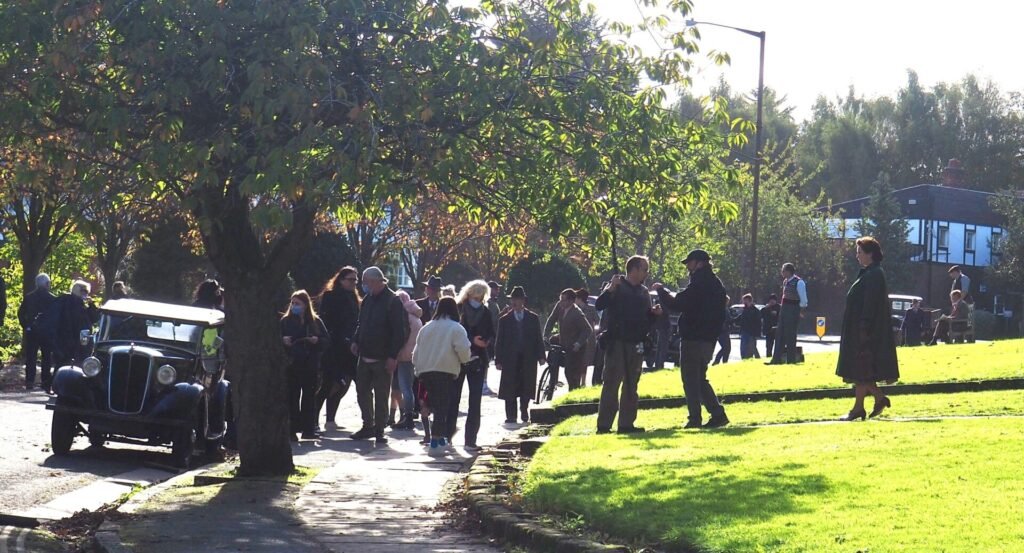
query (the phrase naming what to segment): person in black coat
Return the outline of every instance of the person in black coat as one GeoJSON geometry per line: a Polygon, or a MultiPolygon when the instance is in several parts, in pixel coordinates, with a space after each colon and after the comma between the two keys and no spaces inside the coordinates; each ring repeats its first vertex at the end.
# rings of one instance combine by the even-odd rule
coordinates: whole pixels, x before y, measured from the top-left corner
{"type": "Polygon", "coordinates": [[[713,428],[727,425],[729,420],[707,377],[708,364],[711,360],[717,338],[727,321],[726,308],[728,298],[721,280],[714,274],[710,256],[706,251],[698,249],[690,252],[684,262],[690,274],[690,281],[686,288],[673,296],[661,283],[655,283],[651,288],[657,292],[663,306],[681,313],[678,325],[682,341],[680,357],[684,391],[688,412],[688,421],[684,428],[702,428],[702,405],[707,409],[711,416],[704,428],[713,428]]]}
{"type": "Polygon", "coordinates": [[[776,334],[781,308],[776,294],[770,294],[765,307],[761,309],[762,331],[765,339],[766,349],[766,358],[772,358],[773,354],[776,334]]]}
{"type": "Polygon", "coordinates": [[[417,305],[421,308],[422,312],[421,317],[421,322],[425,325],[432,320],[439,299],[442,286],[442,281],[440,277],[436,276],[432,276],[424,284],[426,297],[416,300],[417,305]]]}
{"type": "Polygon", "coordinates": [[[25,355],[25,379],[26,389],[33,389],[35,381],[37,359],[40,363],[41,375],[41,384],[43,388],[48,389],[50,385],[52,361],[52,345],[38,326],[43,313],[47,311],[56,298],[50,291],[51,280],[47,274],[41,273],[35,278],[36,288],[24,297],[18,311],[18,319],[23,332],[23,340],[25,355]]]}
{"type": "Polygon", "coordinates": [[[73,283],[70,293],[62,294],[55,299],[43,315],[44,321],[40,323],[44,332],[48,333],[53,345],[53,359],[55,367],[71,365],[84,359],[89,353],[88,347],[82,344],[82,332],[91,330],[93,324],[99,320],[99,311],[90,296],[91,286],[86,281],[78,280],[73,283]]]}
{"type": "Polygon", "coordinates": [[[917,346],[921,345],[926,332],[930,329],[930,315],[920,308],[920,300],[913,300],[911,309],[906,312],[901,325],[901,332],[906,346],[917,346]]]}
{"type": "Polygon", "coordinates": [[[753,298],[751,294],[745,294],[742,299],[743,307],[737,319],[737,323],[739,327],[741,358],[746,359],[751,357],[760,358],[757,348],[757,337],[761,332],[761,317],[758,309],[753,302],[753,298]]]}
{"type": "Polygon", "coordinates": [[[280,320],[282,340],[290,359],[287,373],[288,377],[291,436],[293,441],[297,441],[296,433],[302,432],[302,439],[315,439],[319,436],[315,432],[316,414],[314,410],[322,353],[329,344],[329,335],[326,327],[314,310],[310,297],[305,290],[298,290],[292,294],[288,311],[280,320]]]}
{"type": "Polygon", "coordinates": [[[449,406],[448,420],[449,430],[448,440],[452,439],[455,433],[458,410],[464,382],[468,381],[469,395],[469,403],[465,426],[465,435],[464,448],[472,450],[479,449],[476,442],[481,418],[481,403],[483,382],[486,374],[485,367],[489,364],[488,351],[489,343],[496,337],[490,312],[487,307],[487,302],[490,291],[488,284],[482,280],[473,280],[462,287],[457,301],[460,312],[460,322],[466,330],[471,343],[472,360],[464,365],[460,375],[453,385],[452,401],[449,406]]]}
{"type": "Polygon", "coordinates": [[[510,310],[499,319],[494,349],[496,369],[501,372],[501,376],[498,397],[505,401],[506,423],[512,424],[516,422],[516,405],[518,400],[521,420],[525,423],[529,421],[528,405],[530,400],[535,399],[538,363],[545,362],[545,350],[539,318],[537,314],[525,308],[527,295],[522,287],[518,286],[512,290],[510,297],[510,310]]]}
{"type": "Polygon", "coordinates": [[[339,270],[320,295],[318,311],[331,338],[331,342],[322,360],[322,375],[321,384],[316,397],[315,417],[318,421],[321,408],[326,404],[326,428],[337,428],[336,415],[340,403],[355,378],[357,359],[351,352],[352,340],[358,323],[360,299],[357,293],[358,273],[354,267],[346,266],[339,270]]]}
{"type": "Polygon", "coordinates": [[[855,385],[855,403],[853,408],[842,420],[850,421],[867,416],[864,406],[865,396],[870,393],[874,398],[874,406],[869,417],[875,417],[892,404],[877,386],[878,382],[894,383],[899,377],[898,361],[895,346],[895,340],[891,325],[891,309],[884,272],[880,266],[883,256],[880,244],[873,237],[862,237],[856,241],[856,255],[858,263],[863,267],[847,295],[836,374],[846,382],[855,385]]]}
{"type": "Polygon", "coordinates": [[[727,363],[731,354],[731,332],[735,320],[729,306],[732,298],[728,294],[725,298],[724,315],[724,321],[717,339],[719,349],[713,360],[712,365],[716,365],[720,363],[727,363]]]}

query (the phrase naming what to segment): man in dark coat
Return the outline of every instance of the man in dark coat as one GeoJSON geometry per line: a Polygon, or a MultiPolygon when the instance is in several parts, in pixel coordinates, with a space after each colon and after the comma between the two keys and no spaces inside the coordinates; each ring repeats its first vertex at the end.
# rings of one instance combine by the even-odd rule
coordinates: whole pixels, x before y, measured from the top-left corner
{"type": "Polygon", "coordinates": [[[358,356],[355,385],[363,423],[362,429],[350,435],[352,439],[362,440],[374,437],[377,444],[388,443],[384,433],[387,422],[391,393],[392,377],[397,367],[397,356],[407,340],[407,314],[401,301],[387,285],[388,281],[378,267],[372,266],[364,270],[362,276],[364,291],[367,292],[360,309],[357,329],[353,337],[351,351],[358,356]]]}
{"type": "Polygon", "coordinates": [[[37,327],[37,323],[44,312],[48,309],[55,299],[50,290],[51,281],[47,274],[41,273],[35,279],[36,287],[33,291],[26,295],[18,310],[19,323],[23,330],[23,341],[26,358],[25,369],[25,377],[26,389],[30,389],[34,386],[37,358],[41,363],[41,383],[44,388],[48,386],[51,375],[51,351],[52,345],[37,327]]]}
{"type": "Polygon", "coordinates": [[[425,325],[432,319],[438,302],[440,298],[440,291],[442,287],[442,281],[440,277],[436,276],[431,276],[425,284],[425,297],[415,301],[422,311],[421,318],[421,322],[425,325]]]}
{"type": "Polygon", "coordinates": [[[905,345],[910,346],[917,346],[921,345],[924,334],[930,325],[930,316],[924,311],[920,307],[921,300],[913,300],[911,309],[906,312],[901,327],[901,332],[904,338],[905,345]]]}
{"type": "Polygon", "coordinates": [[[511,309],[499,319],[495,344],[495,367],[501,374],[498,398],[505,400],[506,423],[511,424],[516,422],[516,405],[518,400],[521,420],[525,423],[529,421],[528,404],[535,396],[538,363],[545,363],[545,351],[539,319],[537,314],[525,308],[527,298],[523,287],[516,286],[510,296],[511,309]]]}
{"type": "Polygon", "coordinates": [[[88,348],[81,343],[83,331],[90,331],[93,324],[99,321],[99,312],[90,295],[91,287],[89,283],[78,279],[73,284],[70,292],[58,296],[43,315],[44,321],[39,323],[52,341],[54,366],[60,367],[82,361],[88,354],[88,348]]]}
{"type": "Polygon", "coordinates": [[[704,428],[713,428],[726,425],[730,422],[707,377],[708,365],[712,358],[717,338],[726,321],[727,314],[725,308],[727,297],[723,284],[714,273],[710,255],[705,250],[697,249],[690,252],[684,261],[690,276],[689,285],[674,296],[660,283],[655,283],[652,287],[658,294],[663,306],[681,313],[678,325],[682,342],[680,362],[688,412],[688,421],[684,428],[702,428],[701,406],[706,407],[711,416],[704,428]]]}
{"type": "Polygon", "coordinates": [[[756,338],[761,330],[761,321],[760,312],[753,302],[753,298],[751,294],[746,294],[742,297],[743,307],[737,319],[740,332],[740,350],[742,359],[747,359],[751,357],[760,358],[757,348],[756,338]]]}
{"type": "Polygon", "coordinates": [[[780,308],[776,294],[770,294],[765,307],[761,310],[762,326],[762,331],[765,338],[766,348],[766,357],[769,358],[773,357],[774,346],[780,312],[780,308]]]}

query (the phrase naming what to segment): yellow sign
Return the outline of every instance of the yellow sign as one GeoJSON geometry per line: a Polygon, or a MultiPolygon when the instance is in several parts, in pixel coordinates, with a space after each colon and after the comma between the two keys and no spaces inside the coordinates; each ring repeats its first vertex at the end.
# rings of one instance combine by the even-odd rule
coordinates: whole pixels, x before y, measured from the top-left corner
{"type": "Polygon", "coordinates": [[[816,317],[816,330],[817,336],[821,339],[825,335],[826,331],[826,317],[816,317]]]}

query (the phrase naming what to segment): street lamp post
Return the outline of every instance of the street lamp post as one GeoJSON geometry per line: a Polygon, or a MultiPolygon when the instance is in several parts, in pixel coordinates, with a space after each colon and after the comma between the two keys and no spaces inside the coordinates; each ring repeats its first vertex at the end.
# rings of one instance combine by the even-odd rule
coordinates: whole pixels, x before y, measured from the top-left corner
{"type": "Polygon", "coordinates": [[[757,94],[757,104],[755,138],[754,175],[751,228],[750,258],[748,284],[750,293],[754,294],[757,274],[757,253],[760,179],[761,175],[761,153],[762,145],[764,73],[765,32],[708,22],[703,22],[690,19],[685,21],[688,28],[700,24],[726,28],[735,30],[758,38],[760,43],[759,72],[757,94]]]}

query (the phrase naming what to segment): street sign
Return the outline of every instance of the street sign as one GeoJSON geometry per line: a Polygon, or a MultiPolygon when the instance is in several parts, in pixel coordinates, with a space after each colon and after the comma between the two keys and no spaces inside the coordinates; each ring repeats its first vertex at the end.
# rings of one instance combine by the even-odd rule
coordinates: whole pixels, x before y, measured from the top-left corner
{"type": "Polygon", "coordinates": [[[826,317],[816,317],[816,333],[820,340],[825,335],[826,331],[826,317]]]}

